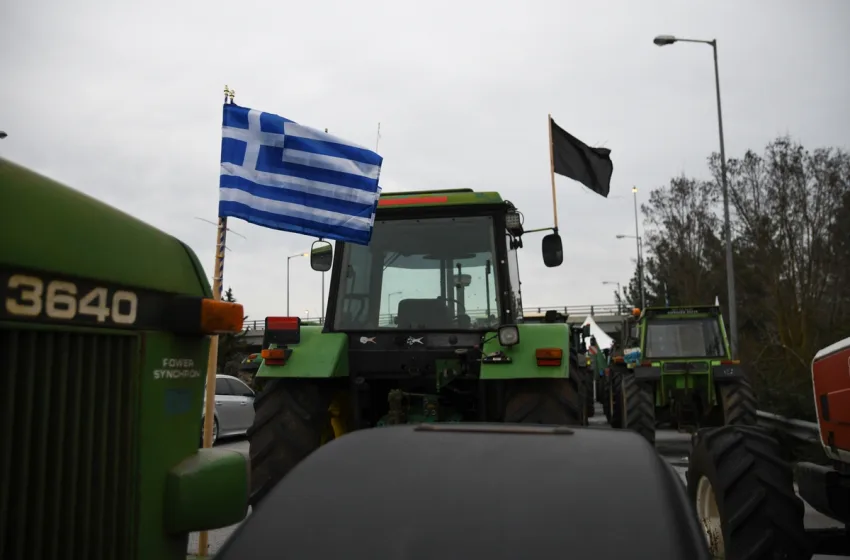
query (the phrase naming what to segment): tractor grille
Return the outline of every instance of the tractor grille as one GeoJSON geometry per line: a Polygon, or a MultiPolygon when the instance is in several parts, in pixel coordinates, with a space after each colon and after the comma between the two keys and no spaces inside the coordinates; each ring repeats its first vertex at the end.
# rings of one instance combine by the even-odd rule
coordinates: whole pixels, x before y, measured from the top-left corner
{"type": "Polygon", "coordinates": [[[0,402],[3,421],[0,425],[0,558],[5,560],[66,559],[105,560],[135,558],[136,453],[138,337],[132,335],[98,334],[36,330],[7,330],[0,327],[0,402]]]}

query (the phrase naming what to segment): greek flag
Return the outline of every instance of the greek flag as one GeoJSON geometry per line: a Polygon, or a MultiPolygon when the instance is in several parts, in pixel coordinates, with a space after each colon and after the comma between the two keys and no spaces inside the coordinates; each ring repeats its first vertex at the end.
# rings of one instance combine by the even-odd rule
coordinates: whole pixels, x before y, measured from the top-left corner
{"type": "Polygon", "coordinates": [[[383,158],[376,153],[334,136],[299,124],[279,116],[225,102],[223,109],[219,217],[231,216],[269,228],[364,245],[369,244],[380,190],[378,182],[383,158]]]}

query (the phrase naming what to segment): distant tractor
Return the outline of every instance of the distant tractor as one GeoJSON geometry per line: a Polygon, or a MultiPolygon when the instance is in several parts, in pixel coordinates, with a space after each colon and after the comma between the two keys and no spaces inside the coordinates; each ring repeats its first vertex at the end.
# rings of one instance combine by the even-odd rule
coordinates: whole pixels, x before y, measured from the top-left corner
{"type": "MultiPolygon", "coordinates": [[[[582,387],[582,397],[585,403],[585,413],[588,418],[593,417],[595,413],[594,402],[594,375],[589,365],[589,361],[586,355],[587,349],[585,338],[585,333],[589,334],[589,330],[576,326],[570,326],[570,352],[578,366],[577,373],[583,377],[582,387]]],[[[523,313],[522,323],[566,323],[570,315],[551,309],[545,312],[529,313],[523,313]]]]}
{"type": "Polygon", "coordinates": [[[628,352],[633,356],[640,351],[636,347],[640,345],[638,322],[640,312],[639,308],[634,308],[629,315],[623,319],[611,350],[609,362],[602,378],[600,401],[603,407],[603,411],[610,426],[617,428],[622,427],[622,401],[620,393],[623,373],[628,373],[630,364],[625,360],[628,352]]]}
{"type": "Polygon", "coordinates": [[[639,338],[639,361],[615,367],[618,379],[612,381],[612,400],[618,401],[621,415],[617,427],[634,430],[654,444],[656,422],[666,422],[681,430],[693,430],[703,426],[717,426],[733,424],[752,425],[756,423],[756,398],[739,361],[731,355],[719,306],[693,306],[689,307],[659,307],[643,309],[638,322],[639,338]]]}
{"type": "MultiPolygon", "coordinates": [[[[257,505],[283,476],[320,445],[360,428],[410,423],[453,422],[497,422],[584,426],[587,421],[583,398],[583,378],[571,346],[569,326],[562,322],[520,322],[521,300],[517,255],[524,233],[521,216],[514,206],[495,193],[460,190],[383,194],[380,198],[369,246],[336,242],[335,252],[326,241],[316,241],[311,252],[311,267],[318,271],[332,270],[325,325],[304,327],[297,317],[266,317],[262,361],[255,378],[260,391],[255,401],[255,422],[250,431],[251,503],[257,505]]],[[[558,232],[543,237],[543,259],[547,266],[559,266],[564,258],[558,232]]]]}

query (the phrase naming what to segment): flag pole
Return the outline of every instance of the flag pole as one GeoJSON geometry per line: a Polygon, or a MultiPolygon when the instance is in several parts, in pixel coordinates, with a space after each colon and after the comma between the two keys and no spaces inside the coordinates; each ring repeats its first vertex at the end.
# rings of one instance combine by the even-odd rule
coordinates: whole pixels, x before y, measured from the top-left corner
{"type": "MultiPolygon", "coordinates": [[[[214,425],[214,409],[219,337],[213,334],[210,338],[209,357],[206,378],[203,436],[203,448],[212,448],[212,433],[214,425]]],[[[222,294],[224,262],[226,245],[227,217],[218,217],[213,285],[213,298],[220,302],[222,294]]],[[[198,542],[198,556],[204,557],[208,556],[208,531],[200,531],[198,542]]],[[[232,103],[235,92],[225,85],[225,103],[232,103]]]]}
{"type": "Polygon", "coordinates": [[[551,114],[548,114],[547,124],[549,141],[550,163],[550,173],[553,205],[554,227],[556,233],[558,229],[558,218],[557,207],[554,159],[554,149],[552,135],[552,121],[551,114]]]}

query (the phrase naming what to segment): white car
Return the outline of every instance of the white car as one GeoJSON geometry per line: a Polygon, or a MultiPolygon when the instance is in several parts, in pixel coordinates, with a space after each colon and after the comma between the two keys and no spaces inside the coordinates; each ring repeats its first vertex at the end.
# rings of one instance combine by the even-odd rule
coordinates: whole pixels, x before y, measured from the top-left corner
{"type": "MultiPolygon", "coordinates": [[[[254,401],[255,395],[254,391],[238,378],[232,376],[218,374],[216,378],[214,420],[212,439],[213,446],[220,437],[225,437],[245,434],[254,421],[254,401]]],[[[202,412],[201,435],[201,445],[203,440],[203,412],[202,412]]]]}

